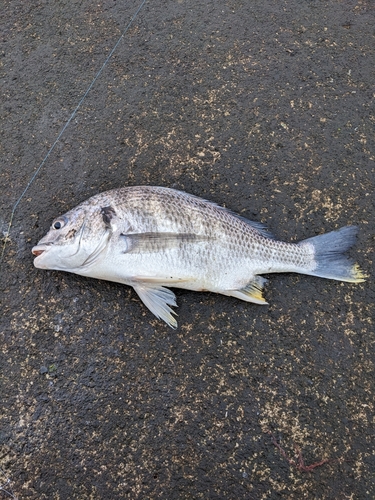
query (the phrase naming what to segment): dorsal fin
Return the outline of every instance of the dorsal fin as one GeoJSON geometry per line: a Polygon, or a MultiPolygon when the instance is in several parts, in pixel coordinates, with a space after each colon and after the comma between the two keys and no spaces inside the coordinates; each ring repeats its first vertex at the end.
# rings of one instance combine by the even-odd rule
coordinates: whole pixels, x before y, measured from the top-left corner
{"type": "Polygon", "coordinates": [[[199,202],[203,202],[203,203],[211,206],[221,211],[225,212],[249,225],[254,229],[259,232],[262,236],[271,239],[275,239],[275,237],[272,233],[267,230],[266,226],[262,223],[250,220],[246,218],[231,210],[219,205],[216,203],[206,199],[180,191],[180,193],[186,195],[190,198],[192,198],[199,202]]]}
{"type": "Polygon", "coordinates": [[[267,230],[266,226],[262,223],[254,221],[252,221],[231,211],[232,210],[223,209],[227,211],[232,215],[241,220],[252,227],[252,228],[256,230],[264,237],[270,239],[275,239],[275,237],[272,233],[267,230]]]}

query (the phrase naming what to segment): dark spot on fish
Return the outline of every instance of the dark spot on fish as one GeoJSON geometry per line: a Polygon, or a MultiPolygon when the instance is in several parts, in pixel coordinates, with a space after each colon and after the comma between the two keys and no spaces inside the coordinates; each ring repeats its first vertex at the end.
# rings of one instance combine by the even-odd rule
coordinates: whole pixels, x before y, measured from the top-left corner
{"type": "Polygon", "coordinates": [[[116,213],[112,206],[106,206],[108,207],[103,207],[101,208],[101,212],[104,223],[107,226],[105,227],[110,227],[111,220],[116,216],[116,213]]]}
{"type": "Polygon", "coordinates": [[[73,228],[74,229],[72,229],[67,233],[66,237],[67,239],[70,238],[74,238],[75,234],[76,234],[77,230],[73,228]]]}

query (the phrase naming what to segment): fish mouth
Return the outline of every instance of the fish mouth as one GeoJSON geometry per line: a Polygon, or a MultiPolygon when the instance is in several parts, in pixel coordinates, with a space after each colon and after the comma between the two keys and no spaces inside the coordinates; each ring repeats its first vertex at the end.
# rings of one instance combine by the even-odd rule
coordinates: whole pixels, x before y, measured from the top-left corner
{"type": "Polygon", "coordinates": [[[41,255],[48,249],[48,245],[38,245],[34,247],[33,247],[31,251],[34,256],[38,257],[41,255]]]}
{"type": "Polygon", "coordinates": [[[35,250],[33,249],[32,251],[33,255],[38,256],[39,256],[46,250],[35,250]]]}

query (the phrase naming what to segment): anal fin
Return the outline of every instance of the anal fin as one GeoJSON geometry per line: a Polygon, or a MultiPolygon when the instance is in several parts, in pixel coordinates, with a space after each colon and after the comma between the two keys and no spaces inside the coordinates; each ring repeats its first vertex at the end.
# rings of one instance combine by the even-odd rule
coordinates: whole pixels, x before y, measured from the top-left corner
{"type": "Polygon", "coordinates": [[[177,322],[173,315],[176,314],[169,306],[177,306],[175,294],[167,288],[157,284],[137,282],[139,283],[132,285],[134,289],[142,301],[151,312],[158,318],[163,320],[173,329],[177,328],[177,322]]]}
{"type": "Polygon", "coordinates": [[[245,287],[241,289],[237,290],[228,290],[222,293],[226,295],[235,297],[240,299],[244,301],[255,303],[261,305],[266,305],[268,304],[265,300],[262,295],[262,290],[264,285],[268,280],[260,276],[255,276],[253,280],[245,287]]]}

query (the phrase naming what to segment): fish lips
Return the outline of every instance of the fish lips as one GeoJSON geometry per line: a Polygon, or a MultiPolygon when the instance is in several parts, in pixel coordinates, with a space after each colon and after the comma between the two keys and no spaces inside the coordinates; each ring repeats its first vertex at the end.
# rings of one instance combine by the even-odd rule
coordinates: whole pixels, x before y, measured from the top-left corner
{"type": "Polygon", "coordinates": [[[51,244],[44,244],[42,245],[38,245],[33,247],[31,251],[36,258],[34,260],[34,266],[38,268],[44,268],[43,264],[41,264],[40,260],[42,259],[44,255],[49,249],[51,244]]]}

